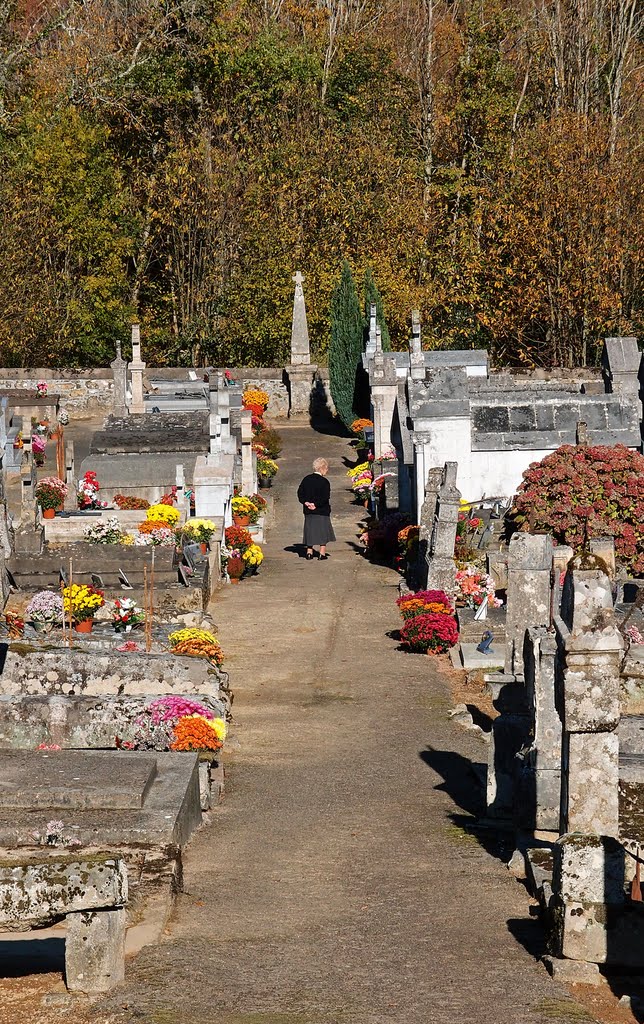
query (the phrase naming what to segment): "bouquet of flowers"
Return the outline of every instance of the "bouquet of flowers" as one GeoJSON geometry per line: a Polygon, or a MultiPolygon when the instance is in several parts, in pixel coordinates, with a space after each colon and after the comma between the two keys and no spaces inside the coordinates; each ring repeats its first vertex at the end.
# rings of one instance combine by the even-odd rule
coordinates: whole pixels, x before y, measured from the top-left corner
{"type": "Polygon", "coordinates": [[[110,517],[104,522],[99,522],[93,523],[85,527],[84,532],[84,538],[87,542],[97,544],[118,544],[122,542],[123,536],[120,526],[119,520],[115,517],[110,517]]]}
{"type": "Polygon", "coordinates": [[[169,695],[153,699],[135,720],[137,728],[133,742],[123,742],[116,738],[116,746],[127,749],[153,749],[162,750],[177,749],[216,750],[221,748],[226,734],[226,725],[223,719],[216,716],[215,712],[201,702],[174,695],[169,695]],[[182,726],[177,737],[176,731],[179,723],[195,718],[210,723],[209,730],[198,727],[202,734],[203,744],[192,747],[183,745],[186,739],[194,738],[197,734],[195,730],[182,726]],[[172,746],[176,741],[180,744],[176,747],[172,746]]]}
{"type": "Polygon", "coordinates": [[[424,590],[406,594],[398,598],[396,602],[402,617],[405,621],[416,616],[430,613],[437,614],[453,615],[453,609],[451,601],[447,594],[441,590],[424,590]]]}
{"type": "Polygon", "coordinates": [[[359,500],[363,501],[370,497],[373,474],[368,462],[364,462],[346,472],[351,481],[351,487],[354,493],[359,500]]]}
{"type": "Polygon", "coordinates": [[[44,464],[46,446],[46,442],[45,438],[37,433],[32,434],[31,443],[34,460],[37,466],[44,464]]]}
{"type": "Polygon", "coordinates": [[[268,393],[260,389],[252,388],[243,392],[242,398],[242,402],[245,408],[248,408],[253,405],[261,406],[262,411],[264,411],[268,405],[270,400],[268,393]]]}
{"type": "Polygon", "coordinates": [[[103,592],[90,585],[82,584],[73,584],[64,588],[63,593],[64,610],[67,617],[71,616],[75,622],[81,622],[93,618],[98,609],[103,606],[105,602],[103,592]]]}
{"type": "Polygon", "coordinates": [[[241,557],[246,565],[253,568],[258,567],[264,559],[263,551],[260,545],[252,543],[243,553],[241,557]]]}
{"type": "Polygon", "coordinates": [[[242,495],[238,495],[233,497],[231,502],[233,515],[252,518],[254,516],[256,522],[258,517],[257,513],[257,509],[253,502],[249,498],[242,495]]]}
{"type": "Polygon", "coordinates": [[[412,616],[405,621],[401,631],[401,644],[411,651],[436,654],[445,652],[458,642],[458,630],[455,618],[451,615],[440,613],[426,613],[412,616]]]}
{"type": "Polygon", "coordinates": [[[63,481],[56,477],[51,476],[42,478],[38,483],[35,489],[35,496],[38,503],[43,510],[48,509],[60,509],[63,505],[68,492],[68,487],[63,481]]]}
{"type": "Polygon", "coordinates": [[[491,576],[471,564],[456,572],[457,602],[466,607],[477,608],[486,601],[490,608],[502,606],[502,601],[495,596],[495,585],[491,576]]]}
{"type": "Polygon", "coordinates": [[[150,506],[147,510],[146,515],[146,521],[159,525],[174,528],[178,524],[180,517],[180,512],[171,505],[163,503],[159,503],[150,506]]]}
{"type": "Polygon", "coordinates": [[[96,473],[92,471],[87,471],[81,481],[77,493],[77,503],[80,510],[107,508],[107,502],[101,501],[98,497],[100,486],[96,473]]]}
{"type": "Polygon", "coordinates": [[[253,544],[251,534],[244,527],[230,526],[225,529],[225,544],[228,549],[237,549],[242,553],[253,544]]]}
{"type": "Polygon", "coordinates": [[[195,542],[204,543],[208,543],[213,535],[216,531],[216,526],[214,522],[208,519],[192,518],[185,523],[182,532],[184,539],[195,542]]]}
{"type": "Polygon", "coordinates": [[[146,499],[133,496],[128,496],[120,494],[116,494],[113,500],[114,505],[121,510],[147,510],[149,507],[149,503],[146,499]]]}
{"type": "Polygon", "coordinates": [[[364,434],[364,431],[373,427],[374,425],[372,420],[365,418],[357,418],[350,424],[350,431],[356,435],[364,434]]]}
{"type": "Polygon", "coordinates": [[[26,608],[26,615],[31,621],[48,625],[61,624],[63,616],[63,601],[60,595],[54,591],[44,590],[36,593],[31,599],[26,608]]]}
{"type": "Polygon", "coordinates": [[[221,719],[211,719],[198,715],[184,716],[178,721],[174,729],[174,739],[170,746],[171,751],[194,751],[205,750],[216,751],[222,748],[226,732],[225,722],[221,719]]]}
{"type": "Polygon", "coordinates": [[[267,507],[268,503],[260,494],[253,494],[250,499],[255,506],[258,512],[258,517],[261,516],[264,511],[267,507]]]}
{"type": "Polygon", "coordinates": [[[164,526],[161,522],[145,521],[139,525],[139,534],[134,541],[135,546],[176,546],[177,540],[176,532],[168,526],[164,526]]]}
{"type": "Polygon", "coordinates": [[[223,663],[224,659],[223,651],[216,638],[211,632],[198,628],[186,628],[174,632],[168,635],[172,653],[205,658],[219,668],[223,663]]]}
{"type": "Polygon", "coordinates": [[[112,614],[112,623],[116,632],[128,632],[134,627],[142,624],[145,620],[145,615],[143,611],[132,598],[117,598],[114,602],[114,606],[112,614]]]}
{"type": "Polygon", "coordinates": [[[36,386],[36,389],[39,396],[43,397],[47,395],[48,387],[47,382],[43,381],[39,381],[36,386]]]}

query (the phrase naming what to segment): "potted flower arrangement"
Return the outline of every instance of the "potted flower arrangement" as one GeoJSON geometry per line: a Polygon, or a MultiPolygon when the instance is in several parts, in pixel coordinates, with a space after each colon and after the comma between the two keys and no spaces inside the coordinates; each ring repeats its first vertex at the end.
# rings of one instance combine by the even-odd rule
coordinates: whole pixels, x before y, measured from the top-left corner
{"type": "Polygon", "coordinates": [[[245,551],[253,545],[251,534],[244,528],[233,526],[225,529],[225,545],[226,569],[231,582],[238,582],[244,573],[246,566],[243,558],[245,551]]]}
{"type": "Polygon", "coordinates": [[[79,509],[84,510],[98,509],[107,507],[107,502],[101,501],[98,497],[100,486],[96,473],[92,471],[87,471],[80,482],[77,493],[77,503],[79,509]]]}
{"type": "Polygon", "coordinates": [[[38,483],[35,489],[35,497],[42,510],[43,518],[50,519],[54,518],[55,512],[59,510],[63,507],[65,498],[68,492],[68,487],[62,480],[56,477],[51,476],[42,478],[38,483]]]}
{"type": "Polygon", "coordinates": [[[33,433],[31,439],[31,444],[34,461],[37,466],[42,466],[45,461],[46,438],[37,433],[33,433]]]}
{"type": "Polygon", "coordinates": [[[414,615],[406,619],[400,633],[401,642],[409,651],[433,654],[444,653],[458,642],[458,628],[454,616],[449,614],[430,612],[414,615]]]}
{"type": "Polygon", "coordinates": [[[373,474],[368,462],[364,462],[347,471],[347,475],[351,481],[351,486],[353,493],[367,508],[371,494],[371,487],[373,480],[373,474]]]}
{"type": "Polygon", "coordinates": [[[182,534],[184,539],[201,545],[202,553],[206,554],[211,537],[216,531],[216,527],[215,523],[207,519],[194,518],[187,520],[183,528],[182,534]]]}
{"type": "Polygon", "coordinates": [[[178,630],[170,633],[168,638],[171,646],[171,653],[195,657],[202,657],[207,659],[219,669],[224,663],[224,655],[221,647],[214,634],[209,631],[196,627],[191,627],[178,630]]]}
{"type": "Polygon", "coordinates": [[[398,598],[396,602],[402,617],[404,621],[419,615],[428,614],[438,614],[453,615],[453,608],[451,600],[443,590],[422,590],[414,593],[405,594],[398,598]]]}
{"type": "Polygon", "coordinates": [[[226,735],[226,722],[202,702],[174,695],[167,695],[153,699],[135,719],[136,730],[131,741],[123,741],[117,736],[115,745],[122,749],[197,750],[214,752],[221,749],[226,735]]]}
{"type": "Polygon", "coordinates": [[[176,547],[177,543],[177,531],[169,526],[165,526],[161,522],[149,521],[146,520],[138,526],[139,533],[133,542],[136,546],[157,546],[176,547]]]}
{"type": "Polygon", "coordinates": [[[63,601],[61,595],[54,591],[44,590],[36,593],[31,599],[26,608],[26,615],[36,630],[41,631],[49,631],[54,625],[58,625],[62,622],[63,614],[63,601]]]}
{"type": "Polygon", "coordinates": [[[246,408],[250,408],[252,406],[257,406],[261,408],[262,412],[267,408],[270,400],[268,393],[261,389],[255,388],[251,388],[243,392],[242,399],[243,406],[246,408]]]}
{"type": "Polygon", "coordinates": [[[268,503],[266,499],[259,494],[255,494],[251,496],[251,500],[255,506],[258,512],[258,519],[264,513],[267,507],[268,503]]]}
{"type": "Polygon", "coordinates": [[[265,456],[259,456],[257,459],[258,482],[260,487],[268,488],[272,486],[272,479],[276,474],[278,470],[277,463],[272,459],[265,456]]]}
{"type": "Polygon", "coordinates": [[[94,616],[98,610],[105,602],[103,592],[88,584],[73,584],[64,588],[63,593],[63,599],[65,615],[72,618],[76,631],[86,633],[92,630],[94,616]]]}
{"type": "Polygon", "coordinates": [[[255,522],[257,517],[257,511],[256,507],[250,499],[244,496],[236,496],[232,498],[232,509],[233,521],[236,526],[245,527],[251,523],[252,517],[255,514],[255,522]]]}
{"type": "Polygon", "coordinates": [[[98,522],[88,525],[84,530],[84,538],[87,542],[97,544],[117,544],[122,543],[123,539],[119,521],[116,517],[110,517],[104,522],[98,522]]]}
{"type": "Polygon", "coordinates": [[[486,601],[490,608],[502,606],[502,601],[495,596],[495,586],[493,578],[473,564],[469,564],[456,572],[456,603],[462,607],[477,608],[486,601]]]}
{"type": "Polygon", "coordinates": [[[141,625],[145,620],[145,615],[143,611],[132,598],[117,598],[114,602],[114,606],[112,614],[112,625],[117,633],[124,632],[130,632],[132,628],[141,625]]]}
{"type": "Polygon", "coordinates": [[[146,521],[174,529],[178,524],[181,514],[179,510],[173,507],[173,505],[164,503],[157,503],[148,508],[146,514],[146,521]]]}
{"type": "Polygon", "coordinates": [[[17,434],[15,438],[13,443],[13,447],[15,450],[19,450],[23,449],[24,445],[23,434],[21,429],[17,434]]]}
{"type": "Polygon", "coordinates": [[[250,573],[252,575],[256,574],[260,565],[264,559],[263,551],[260,545],[252,543],[243,553],[241,557],[245,567],[250,573]]]}
{"type": "Polygon", "coordinates": [[[127,495],[118,494],[114,496],[113,503],[119,509],[124,511],[145,510],[149,509],[150,503],[146,499],[127,495]]]}

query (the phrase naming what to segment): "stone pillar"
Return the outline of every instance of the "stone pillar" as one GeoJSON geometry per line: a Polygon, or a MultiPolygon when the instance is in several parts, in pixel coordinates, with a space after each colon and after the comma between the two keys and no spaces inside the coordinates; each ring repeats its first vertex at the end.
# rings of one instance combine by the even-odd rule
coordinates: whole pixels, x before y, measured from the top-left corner
{"type": "Polygon", "coordinates": [[[589,540],[589,546],[590,552],[602,561],[606,567],[607,573],[610,579],[614,579],[616,574],[615,546],[613,537],[597,537],[589,540]]]}
{"type": "Polygon", "coordinates": [[[375,303],[371,303],[370,308],[369,329],[367,343],[365,349],[365,354],[368,359],[372,358],[376,350],[376,338],[377,316],[377,308],[375,303]]]}
{"type": "Polygon", "coordinates": [[[369,364],[369,371],[374,428],[374,458],[379,459],[385,450],[392,447],[391,434],[394,412],[398,395],[398,383],[396,373],[395,361],[393,357],[378,349],[369,364]]]}
{"type": "Polygon", "coordinates": [[[132,324],[132,362],[130,363],[131,383],[131,387],[132,391],[129,411],[133,414],[140,414],[145,412],[143,385],[143,375],[146,365],[141,359],[141,353],[140,330],[139,324],[132,324]]]}
{"type": "Polygon", "coordinates": [[[461,496],[460,492],[456,486],[457,462],[446,462],[442,474],[441,484],[437,496],[437,509],[427,557],[427,587],[434,589],[441,589],[453,597],[455,590],[455,582],[456,568],[454,558],[454,552],[461,496]]]}
{"type": "Polygon", "coordinates": [[[68,488],[68,493],[64,503],[65,510],[72,511],[77,509],[75,465],[75,450],[74,441],[67,441],[65,444],[65,482],[68,488]]]}
{"type": "Polygon", "coordinates": [[[252,448],[252,418],[249,410],[243,410],[241,416],[242,468],[242,493],[246,495],[251,495],[256,493],[257,487],[256,468],[255,470],[256,462],[252,448]]]}
{"type": "Polygon", "coordinates": [[[122,417],[128,414],[127,403],[127,361],[122,358],[121,345],[121,341],[116,341],[116,359],[110,364],[113,375],[113,403],[112,412],[115,417],[122,417]]]}
{"type": "Polygon", "coordinates": [[[291,366],[310,365],[310,349],[308,328],[303,287],[304,277],[298,270],[293,277],[295,284],[292,321],[291,346],[291,366]]]}
{"type": "Polygon", "coordinates": [[[310,413],[312,391],[313,392],[315,376],[317,372],[317,365],[312,364],[286,365],[285,370],[289,395],[289,417],[310,413]]]}
{"type": "Polygon", "coordinates": [[[524,667],[527,703],[530,710],[532,723],[532,743],[518,754],[518,774],[515,805],[515,817],[519,826],[529,831],[545,831],[558,833],[561,796],[562,723],[556,704],[555,690],[557,645],[554,629],[535,627],[528,629],[524,653],[524,667]]]}
{"type": "Polygon", "coordinates": [[[551,617],[551,576],[553,556],[553,544],[551,535],[533,535],[528,533],[516,532],[509,544],[506,627],[507,645],[505,670],[510,674],[521,675],[523,671],[523,647],[526,629],[535,626],[549,626],[551,617]]]}
{"type": "Polygon", "coordinates": [[[409,350],[410,356],[410,375],[412,380],[425,380],[425,365],[424,356],[422,350],[421,324],[419,311],[415,310],[412,313],[412,333],[409,350]]]}
{"type": "Polygon", "coordinates": [[[125,935],[126,929],[126,912],[124,907],[99,911],[90,910],[67,914],[67,934],[65,944],[65,966],[66,984],[70,991],[90,994],[108,991],[124,980],[125,935]]]}
{"type": "Polygon", "coordinates": [[[623,653],[623,639],[615,624],[610,580],[603,572],[595,571],[569,571],[565,581],[561,617],[556,620],[557,635],[562,650],[561,669],[557,683],[564,721],[560,837],[555,849],[553,884],[556,951],[559,956],[598,963],[613,959],[611,948],[617,933],[618,918],[624,899],[624,853],[617,840],[619,833],[619,747],[617,730],[620,716],[620,666],[623,653]]]}

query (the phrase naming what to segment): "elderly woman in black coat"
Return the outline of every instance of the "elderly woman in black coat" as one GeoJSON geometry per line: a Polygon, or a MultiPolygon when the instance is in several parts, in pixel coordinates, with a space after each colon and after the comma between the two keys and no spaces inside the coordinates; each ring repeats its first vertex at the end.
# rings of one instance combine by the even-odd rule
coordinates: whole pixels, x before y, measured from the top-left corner
{"type": "Polygon", "coordinates": [[[299,486],[297,494],[298,499],[303,506],[304,517],[304,529],[303,542],[306,546],[306,558],[311,561],[314,556],[314,547],[319,547],[319,560],[327,560],[326,544],[336,539],[331,521],[330,494],[330,484],[326,477],[329,467],[326,459],[318,458],[313,463],[314,472],[304,477],[299,486]]]}

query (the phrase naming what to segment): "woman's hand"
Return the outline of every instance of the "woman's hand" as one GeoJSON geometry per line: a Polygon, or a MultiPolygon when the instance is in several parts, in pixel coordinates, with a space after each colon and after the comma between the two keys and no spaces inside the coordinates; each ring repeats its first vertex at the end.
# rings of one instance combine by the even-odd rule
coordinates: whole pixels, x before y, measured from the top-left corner
{"type": "Polygon", "coordinates": [[[316,507],[314,503],[310,502],[305,502],[305,507],[312,511],[313,509],[314,511],[316,507]]]}

